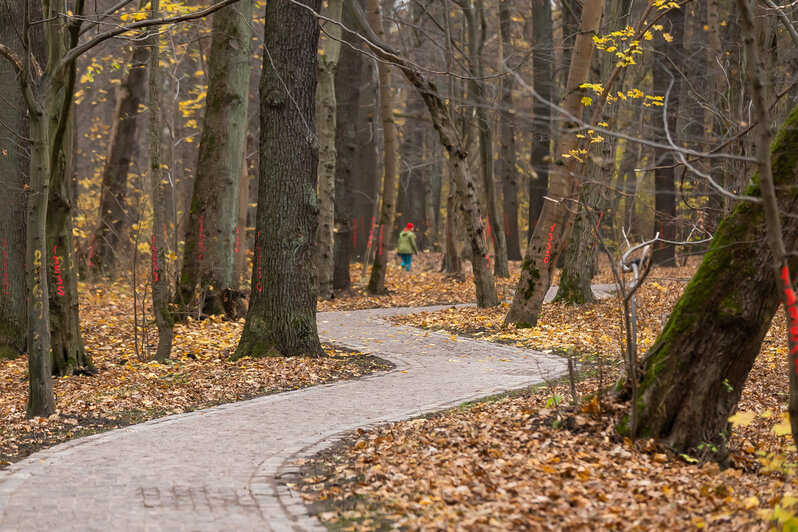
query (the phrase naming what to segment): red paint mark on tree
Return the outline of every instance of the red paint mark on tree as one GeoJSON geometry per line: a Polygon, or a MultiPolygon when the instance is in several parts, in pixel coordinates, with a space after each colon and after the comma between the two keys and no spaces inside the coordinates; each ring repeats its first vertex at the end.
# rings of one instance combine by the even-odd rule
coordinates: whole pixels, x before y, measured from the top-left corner
{"type": "Polygon", "coordinates": [[[781,277],[783,284],[786,309],[788,315],[790,355],[793,356],[793,364],[798,375],[798,359],[795,355],[798,351],[798,307],[795,305],[798,300],[794,291],[791,285],[791,278],[788,267],[784,265],[781,271],[781,277]]]}
{"type": "Polygon", "coordinates": [[[158,261],[157,256],[156,237],[153,233],[152,240],[151,248],[152,262],[152,268],[153,282],[157,282],[159,279],[158,261]]]}
{"type": "Polygon", "coordinates": [[[552,247],[552,243],[554,236],[554,230],[556,226],[556,223],[551,225],[550,230],[548,233],[548,238],[546,252],[543,260],[544,264],[548,264],[550,259],[550,255],[552,247]]]}
{"type": "Polygon", "coordinates": [[[90,243],[88,259],[88,264],[90,267],[94,265],[92,260],[94,255],[94,242],[95,236],[93,233],[90,238],[90,243]]]}
{"type": "Polygon", "coordinates": [[[598,220],[596,226],[596,231],[594,231],[594,237],[593,248],[595,248],[597,242],[598,234],[598,230],[600,227],[601,221],[603,216],[603,212],[601,212],[598,220]]]}
{"type": "Polygon", "coordinates": [[[63,283],[61,267],[61,260],[57,254],[57,245],[54,245],[53,252],[54,272],[56,279],[56,294],[60,296],[65,296],[65,291],[63,283]]]}
{"type": "Polygon", "coordinates": [[[371,226],[369,232],[367,244],[367,252],[368,254],[368,250],[372,247],[373,239],[373,235],[375,224],[375,219],[376,218],[372,217],[371,226]]]}
{"type": "Polygon", "coordinates": [[[201,214],[199,224],[198,247],[198,260],[200,263],[202,262],[205,249],[204,240],[204,215],[201,214]]]}
{"type": "Polygon", "coordinates": [[[379,238],[378,243],[378,255],[382,256],[383,240],[383,234],[384,224],[380,224],[379,238]]]}
{"type": "Polygon", "coordinates": [[[240,239],[240,225],[236,225],[236,237],[234,249],[234,253],[237,255],[239,251],[240,239]]]}
{"type": "Polygon", "coordinates": [[[507,215],[505,215],[505,232],[507,237],[509,238],[510,234],[509,221],[509,216],[507,215]]]}
{"type": "Polygon", "coordinates": [[[256,249],[255,260],[256,284],[256,288],[258,292],[262,292],[262,253],[260,244],[259,239],[260,235],[260,231],[258,231],[256,237],[256,243],[255,241],[256,249]]]}
{"type": "Polygon", "coordinates": [[[3,294],[8,296],[9,282],[9,267],[7,250],[6,245],[6,240],[4,237],[2,246],[3,268],[3,294]]]}

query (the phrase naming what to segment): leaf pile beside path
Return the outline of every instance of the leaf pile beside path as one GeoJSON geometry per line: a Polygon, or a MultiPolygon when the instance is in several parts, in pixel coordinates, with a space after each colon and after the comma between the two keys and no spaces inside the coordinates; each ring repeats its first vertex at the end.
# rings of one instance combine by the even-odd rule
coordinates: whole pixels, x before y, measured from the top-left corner
{"type": "MultiPolygon", "coordinates": [[[[0,467],[24,457],[36,450],[80,436],[163,416],[280,391],[289,390],[358,376],[381,368],[378,363],[353,353],[327,347],[328,358],[314,359],[304,357],[228,360],[237,345],[244,321],[232,322],[214,318],[177,324],[170,363],[143,362],[136,358],[133,342],[132,299],[121,286],[82,287],[81,315],[84,325],[84,342],[100,374],[93,376],[71,376],[54,379],[57,414],[49,418],[24,419],[27,394],[27,365],[25,357],[10,361],[0,361],[0,467]]],[[[157,330],[152,324],[149,329],[150,353],[155,353],[157,330]]]]}
{"type": "MultiPolygon", "coordinates": [[[[507,309],[449,309],[393,318],[396,322],[530,348],[578,352],[582,360],[575,388],[583,404],[573,412],[570,382],[550,383],[523,397],[513,397],[440,416],[409,421],[358,433],[347,445],[308,464],[302,486],[304,498],[319,509],[322,521],[341,529],[372,530],[388,522],[412,529],[640,529],[717,528],[737,530],[765,530],[792,520],[798,512],[798,485],[796,455],[785,420],[788,388],[784,312],[778,312],[744,388],[737,412],[731,418],[730,460],[734,467],[721,472],[716,465],[698,463],[690,456],[674,456],[649,439],[634,443],[617,435],[613,427],[624,411],[607,393],[595,395],[618,379],[622,370],[620,312],[617,299],[579,307],[545,304],[539,325],[525,330],[501,325],[507,309]]],[[[653,342],[686,284],[661,278],[649,281],[638,295],[640,358],[653,342]]]]}

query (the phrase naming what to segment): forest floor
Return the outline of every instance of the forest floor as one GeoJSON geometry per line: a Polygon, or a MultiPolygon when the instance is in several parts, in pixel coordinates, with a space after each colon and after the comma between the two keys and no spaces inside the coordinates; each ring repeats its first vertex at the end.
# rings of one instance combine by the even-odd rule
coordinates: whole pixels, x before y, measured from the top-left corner
{"type": "MultiPolygon", "coordinates": [[[[786,419],[788,384],[784,313],[778,313],[745,387],[733,423],[730,451],[731,468],[723,470],[699,459],[710,448],[697,449],[697,457],[672,455],[652,440],[634,441],[617,436],[613,427],[625,410],[603,391],[620,377],[622,366],[621,310],[616,298],[578,307],[554,303],[545,306],[536,328],[518,329],[502,325],[507,306],[487,309],[460,307],[393,317],[393,322],[532,349],[551,351],[572,357],[578,368],[572,384],[568,378],[532,390],[426,417],[355,433],[341,444],[304,464],[303,496],[323,522],[333,530],[380,530],[398,526],[414,529],[639,529],[718,528],[736,530],[768,529],[777,523],[793,530],[798,496],[797,459],[786,419]],[[573,407],[575,391],[579,407],[573,407]]],[[[655,269],[638,295],[639,357],[652,344],[698,263],[697,257],[683,268],[655,269]]],[[[599,282],[611,282],[610,271],[604,263],[599,282]]]]}
{"type": "MultiPolygon", "coordinates": [[[[171,358],[167,364],[146,361],[157,347],[157,331],[153,322],[138,331],[148,333],[136,356],[132,290],[130,284],[120,283],[80,284],[80,310],[85,347],[99,373],[94,376],[76,375],[54,379],[57,413],[49,418],[25,419],[27,395],[27,362],[24,356],[12,361],[0,360],[0,469],[22,459],[34,452],[72,439],[168,415],[289,390],[356,377],[387,368],[384,362],[362,354],[325,346],[327,357],[315,359],[306,357],[228,360],[237,346],[245,320],[231,321],[216,317],[200,320],[189,320],[176,326],[171,358]]],[[[440,254],[421,254],[410,273],[392,267],[386,283],[388,294],[370,297],[365,291],[366,279],[360,279],[361,265],[352,264],[353,289],[337,295],[333,300],[319,302],[319,311],[462,303],[473,302],[473,283],[469,274],[464,282],[454,282],[438,272],[440,254]]],[[[496,284],[506,293],[511,289],[509,279],[496,284]]]]}

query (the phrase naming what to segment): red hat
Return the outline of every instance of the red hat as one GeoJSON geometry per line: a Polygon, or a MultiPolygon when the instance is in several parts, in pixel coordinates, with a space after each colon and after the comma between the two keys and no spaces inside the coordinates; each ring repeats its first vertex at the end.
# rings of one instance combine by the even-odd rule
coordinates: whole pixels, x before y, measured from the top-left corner
{"type": "Polygon", "coordinates": [[[405,230],[412,230],[414,229],[414,225],[412,223],[408,223],[405,230]]]}

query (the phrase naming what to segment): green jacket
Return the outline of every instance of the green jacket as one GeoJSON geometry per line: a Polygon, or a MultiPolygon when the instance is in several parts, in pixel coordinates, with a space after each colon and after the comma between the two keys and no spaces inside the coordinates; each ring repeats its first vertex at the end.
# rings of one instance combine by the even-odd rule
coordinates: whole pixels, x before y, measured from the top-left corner
{"type": "Polygon", "coordinates": [[[397,249],[397,253],[402,254],[408,254],[417,253],[418,249],[416,243],[416,238],[414,232],[405,230],[400,233],[398,241],[397,249]]]}

